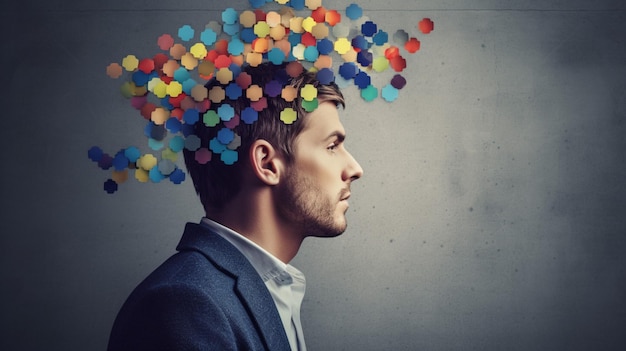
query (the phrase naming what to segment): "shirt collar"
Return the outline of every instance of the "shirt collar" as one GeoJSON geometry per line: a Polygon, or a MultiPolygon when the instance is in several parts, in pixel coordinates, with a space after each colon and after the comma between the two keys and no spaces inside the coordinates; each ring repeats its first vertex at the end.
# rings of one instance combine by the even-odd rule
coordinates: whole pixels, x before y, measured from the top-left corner
{"type": "Polygon", "coordinates": [[[227,227],[208,218],[203,217],[200,224],[205,227],[216,233],[228,241],[240,251],[248,260],[263,280],[265,282],[271,279],[275,280],[280,285],[289,285],[293,283],[293,279],[292,274],[298,277],[302,276],[302,273],[294,267],[281,261],[270,253],[257,244],[240,234],[227,227]]]}

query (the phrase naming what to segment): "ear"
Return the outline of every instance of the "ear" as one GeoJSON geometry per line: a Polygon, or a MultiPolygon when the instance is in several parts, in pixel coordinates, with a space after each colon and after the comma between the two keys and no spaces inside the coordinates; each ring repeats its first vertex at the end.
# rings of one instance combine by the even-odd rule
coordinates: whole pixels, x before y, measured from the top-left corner
{"type": "Polygon", "coordinates": [[[249,158],[253,174],[262,182],[268,185],[277,185],[280,180],[281,174],[283,170],[283,163],[276,150],[267,140],[259,139],[252,144],[249,150],[249,158]]]}

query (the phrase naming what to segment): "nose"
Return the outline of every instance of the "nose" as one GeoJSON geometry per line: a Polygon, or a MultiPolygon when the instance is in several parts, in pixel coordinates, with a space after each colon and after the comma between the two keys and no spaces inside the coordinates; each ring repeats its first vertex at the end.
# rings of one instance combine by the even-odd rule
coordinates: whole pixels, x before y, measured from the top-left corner
{"type": "Polygon", "coordinates": [[[363,170],[360,165],[352,155],[347,151],[347,158],[348,158],[346,167],[344,171],[343,178],[344,182],[348,180],[353,181],[361,178],[363,174],[363,170]]]}

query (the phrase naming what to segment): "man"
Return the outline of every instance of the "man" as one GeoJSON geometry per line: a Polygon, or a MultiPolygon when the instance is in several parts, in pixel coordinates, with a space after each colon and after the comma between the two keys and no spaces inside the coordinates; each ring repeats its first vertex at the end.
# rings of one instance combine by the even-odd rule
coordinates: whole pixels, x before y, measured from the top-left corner
{"type": "MultiPolygon", "coordinates": [[[[306,236],[329,237],[340,235],[345,229],[351,182],[362,176],[362,169],[344,146],[345,131],[339,119],[338,106],[344,106],[343,96],[335,84],[322,85],[312,73],[293,74],[287,65],[263,64],[257,67],[246,67],[242,74],[251,79],[250,85],[268,88],[273,81],[299,92],[305,87],[315,87],[317,108],[306,111],[300,93],[295,100],[273,93],[263,95],[267,106],[258,113],[258,120],[253,123],[240,123],[231,129],[241,140],[237,162],[229,165],[219,161],[214,153],[210,162],[197,162],[197,153],[185,149],[185,161],[206,214],[199,224],[187,224],[176,254],[159,267],[138,286],[125,303],[115,321],[108,350],[306,350],[300,319],[300,308],[305,288],[305,279],[301,272],[289,265],[306,236]],[[284,111],[297,111],[296,121],[281,118],[284,111]]],[[[235,99],[226,99],[210,107],[216,112],[220,105],[229,104],[239,117],[254,103],[244,94],[235,99]]],[[[196,122],[195,134],[208,146],[221,129],[196,122]]],[[[214,79],[206,87],[211,90],[222,85],[214,79]]]]}

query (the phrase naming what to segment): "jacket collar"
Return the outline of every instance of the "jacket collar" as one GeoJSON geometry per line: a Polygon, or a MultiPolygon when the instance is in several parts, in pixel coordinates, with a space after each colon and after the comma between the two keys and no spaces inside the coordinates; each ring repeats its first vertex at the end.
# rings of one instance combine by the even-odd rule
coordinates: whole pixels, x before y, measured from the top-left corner
{"type": "Polygon", "coordinates": [[[263,281],[251,264],[234,246],[217,234],[200,225],[193,223],[187,223],[181,240],[176,249],[180,251],[198,251],[221,270],[236,279],[236,293],[250,312],[252,319],[255,323],[260,335],[264,338],[268,350],[289,350],[290,346],[279,315],[272,298],[263,281]]]}

